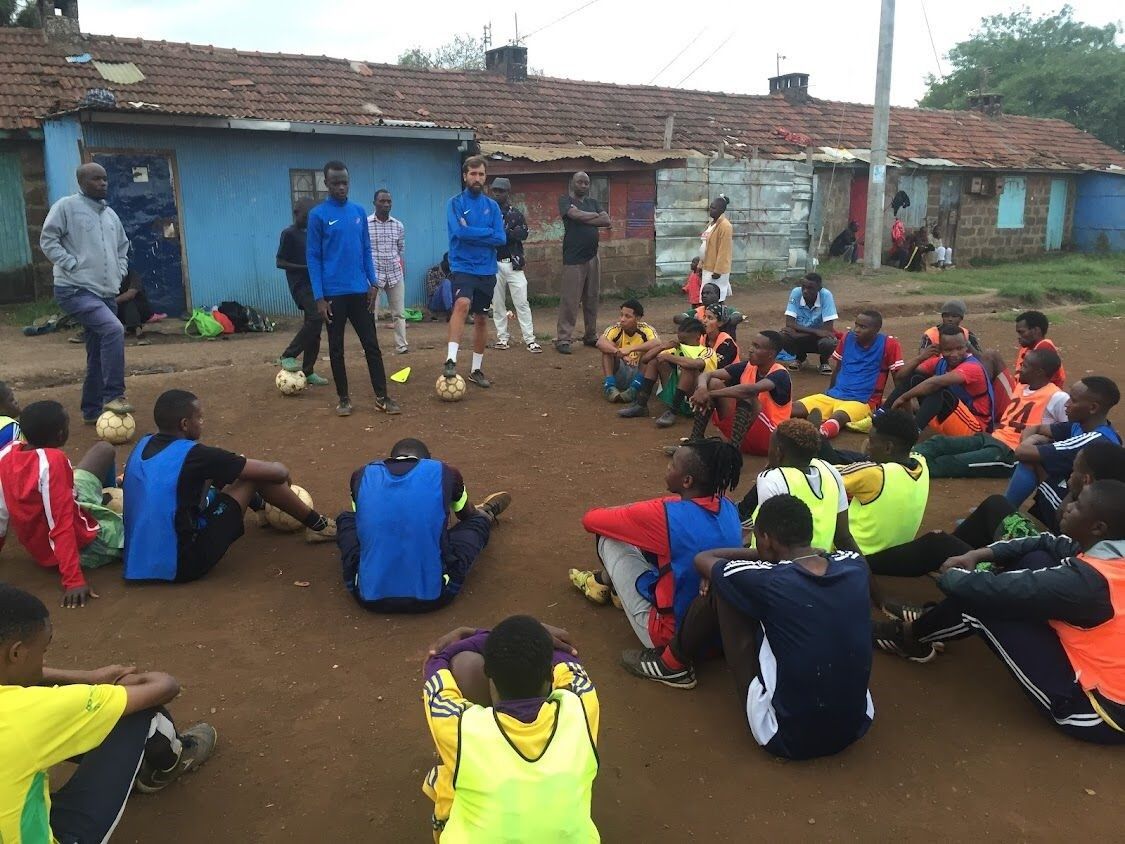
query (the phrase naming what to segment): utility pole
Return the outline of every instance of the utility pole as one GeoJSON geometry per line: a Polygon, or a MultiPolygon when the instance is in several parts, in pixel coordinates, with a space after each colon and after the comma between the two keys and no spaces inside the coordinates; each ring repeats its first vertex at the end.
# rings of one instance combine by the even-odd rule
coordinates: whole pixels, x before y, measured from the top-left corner
{"type": "Polygon", "coordinates": [[[780,77],[780,60],[786,60],[788,56],[784,56],[779,53],[775,54],[776,64],[776,76],[780,77]]]}
{"type": "Polygon", "coordinates": [[[884,211],[889,120],[889,104],[894,31],[895,0],[881,0],[881,6],[874,108],[870,157],[870,165],[864,245],[864,264],[867,268],[876,269],[880,267],[883,248],[884,211]]]}

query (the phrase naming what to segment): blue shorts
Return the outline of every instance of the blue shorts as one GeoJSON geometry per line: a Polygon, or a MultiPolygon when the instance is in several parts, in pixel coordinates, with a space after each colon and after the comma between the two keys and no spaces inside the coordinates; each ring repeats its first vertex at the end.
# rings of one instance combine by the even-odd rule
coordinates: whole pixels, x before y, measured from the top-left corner
{"type": "Polygon", "coordinates": [[[452,294],[454,301],[465,298],[470,299],[470,314],[484,314],[492,303],[496,282],[496,275],[478,275],[458,272],[454,272],[451,279],[452,285],[452,294]]]}

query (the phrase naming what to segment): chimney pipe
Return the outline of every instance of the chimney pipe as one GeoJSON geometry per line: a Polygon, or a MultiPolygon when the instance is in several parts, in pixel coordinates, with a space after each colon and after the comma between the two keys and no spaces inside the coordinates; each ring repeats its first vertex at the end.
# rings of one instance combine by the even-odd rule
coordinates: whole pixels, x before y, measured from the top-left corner
{"type": "Polygon", "coordinates": [[[978,93],[968,95],[968,105],[969,109],[978,111],[991,118],[995,118],[1000,117],[1003,113],[1003,95],[998,93],[978,93]]]}
{"type": "Polygon", "coordinates": [[[510,44],[485,51],[485,63],[486,71],[503,75],[508,82],[521,82],[527,80],[527,59],[528,51],[525,46],[510,44]]]}
{"type": "Polygon", "coordinates": [[[794,103],[803,103],[809,99],[808,87],[809,83],[809,74],[803,73],[789,73],[769,78],[769,94],[774,95],[781,95],[788,101],[794,103]]]}
{"type": "Polygon", "coordinates": [[[65,39],[74,37],[81,34],[78,9],[78,0],[37,0],[37,6],[42,28],[49,39],[65,39]]]}

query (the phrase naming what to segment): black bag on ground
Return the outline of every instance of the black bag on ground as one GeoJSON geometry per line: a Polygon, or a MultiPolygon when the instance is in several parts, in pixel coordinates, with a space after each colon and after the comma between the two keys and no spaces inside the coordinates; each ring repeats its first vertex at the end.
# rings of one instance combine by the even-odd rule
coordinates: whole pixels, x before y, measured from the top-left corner
{"type": "Polygon", "coordinates": [[[230,320],[234,328],[235,332],[246,332],[251,330],[250,325],[251,321],[249,312],[247,308],[236,301],[222,301],[217,310],[227,316],[230,320]]]}

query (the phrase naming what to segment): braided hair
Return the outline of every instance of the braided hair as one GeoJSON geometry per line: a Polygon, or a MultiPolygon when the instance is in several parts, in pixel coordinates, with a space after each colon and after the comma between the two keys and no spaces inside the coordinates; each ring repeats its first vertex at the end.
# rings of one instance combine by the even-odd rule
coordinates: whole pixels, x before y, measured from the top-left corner
{"type": "Polygon", "coordinates": [[[717,437],[690,440],[682,446],[690,452],[689,468],[699,487],[712,497],[717,497],[724,494],[738,485],[742,464],[742,455],[736,446],[717,437]]]}

